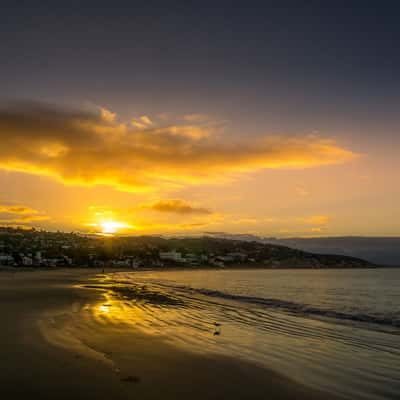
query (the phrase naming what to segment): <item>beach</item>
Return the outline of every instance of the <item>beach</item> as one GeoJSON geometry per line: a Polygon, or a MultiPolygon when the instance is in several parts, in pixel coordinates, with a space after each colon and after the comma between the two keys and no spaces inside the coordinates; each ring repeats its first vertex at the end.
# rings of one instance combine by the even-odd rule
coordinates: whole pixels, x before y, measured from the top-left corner
{"type": "MultiPolygon", "coordinates": [[[[1,367],[0,384],[5,398],[57,399],[85,398],[108,399],[149,398],[162,398],[220,399],[224,398],[251,399],[327,399],[336,397],[309,388],[263,366],[233,357],[207,353],[194,352],[172,345],[156,335],[147,334],[131,325],[120,322],[109,326],[104,322],[93,326],[93,320],[82,317],[93,307],[104,302],[105,291],[84,287],[92,283],[98,271],[86,270],[58,270],[60,271],[0,272],[0,305],[2,321],[0,333],[1,353],[1,367]]],[[[110,304],[102,304],[106,309],[110,304]]]]}

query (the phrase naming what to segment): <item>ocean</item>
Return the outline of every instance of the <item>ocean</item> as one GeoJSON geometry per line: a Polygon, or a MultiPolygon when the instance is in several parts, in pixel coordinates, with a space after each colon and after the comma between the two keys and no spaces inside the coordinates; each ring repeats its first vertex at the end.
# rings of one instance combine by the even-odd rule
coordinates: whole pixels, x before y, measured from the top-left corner
{"type": "Polygon", "coordinates": [[[107,304],[99,304],[95,314],[100,323],[127,323],[153,335],[161,336],[174,345],[184,347],[194,352],[223,354],[254,362],[277,371],[296,381],[314,388],[337,394],[347,399],[383,400],[400,398],[400,269],[384,269],[288,270],[214,270],[131,272],[109,274],[100,284],[110,290],[107,304]]]}

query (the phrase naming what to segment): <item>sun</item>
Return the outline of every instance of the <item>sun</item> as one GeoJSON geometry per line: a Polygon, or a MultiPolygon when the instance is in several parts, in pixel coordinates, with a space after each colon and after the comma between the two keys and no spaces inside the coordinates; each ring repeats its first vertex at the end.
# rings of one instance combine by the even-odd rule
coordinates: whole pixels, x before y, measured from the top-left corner
{"type": "Polygon", "coordinates": [[[103,234],[113,234],[117,232],[118,230],[129,227],[127,225],[127,224],[121,222],[113,221],[104,221],[100,223],[101,230],[103,234]]]}

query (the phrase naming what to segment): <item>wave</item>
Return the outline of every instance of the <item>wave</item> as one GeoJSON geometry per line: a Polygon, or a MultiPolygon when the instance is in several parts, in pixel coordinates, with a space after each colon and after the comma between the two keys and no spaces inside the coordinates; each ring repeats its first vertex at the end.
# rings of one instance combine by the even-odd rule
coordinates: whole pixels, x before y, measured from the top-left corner
{"type": "Polygon", "coordinates": [[[166,287],[188,293],[195,293],[211,297],[242,302],[242,303],[253,304],[286,312],[295,315],[326,318],[363,323],[374,324],[396,328],[400,328],[400,315],[391,316],[366,314],[360,313],[349,313],[328,309],[319,308],[306,304],[297,303],[279,299],[247,296],[232,294],[216,290],[179,285],[167,285],[158,283],[159,286],[166,287]]]}

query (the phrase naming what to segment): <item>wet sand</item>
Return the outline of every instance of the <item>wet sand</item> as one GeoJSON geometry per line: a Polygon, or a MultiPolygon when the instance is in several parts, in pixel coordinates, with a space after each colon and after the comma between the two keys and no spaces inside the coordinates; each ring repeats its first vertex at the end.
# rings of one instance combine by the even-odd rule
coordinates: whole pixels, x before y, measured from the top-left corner
{"type": "Polygon", "coordinates": [[[86,305],[101,303],[103,292],[77,286],[88,284],[95,272],[86,270],[65,271],[5,272],[0,273],[0,313],[2,319],[0,333],[0,385],[2,398],[57,399],[130,399],[134,398],[149,399],[286,399],[334,399],[331,395],[316,392],[272,371],[251,363],[228,357],[195,354],[170,345],[157,336],[147,335],[132,327],[124,325],[111,328],[104,324],[87,329],[88,322],[83,318],[86,305]]]}

